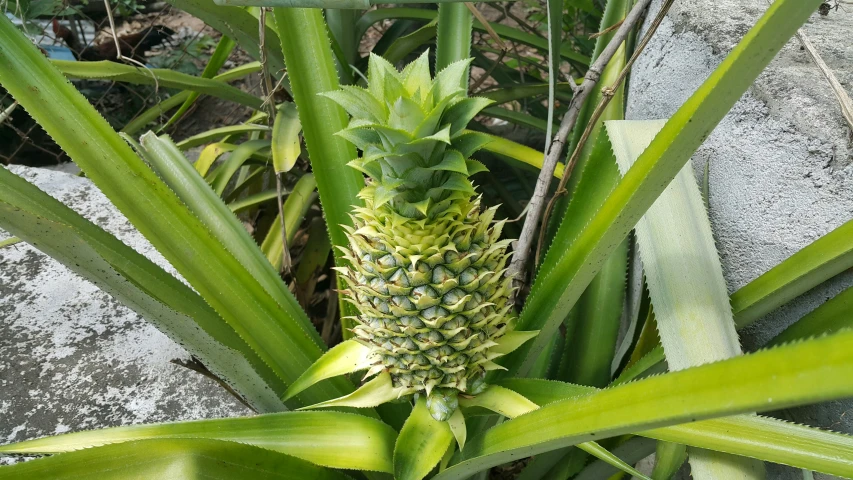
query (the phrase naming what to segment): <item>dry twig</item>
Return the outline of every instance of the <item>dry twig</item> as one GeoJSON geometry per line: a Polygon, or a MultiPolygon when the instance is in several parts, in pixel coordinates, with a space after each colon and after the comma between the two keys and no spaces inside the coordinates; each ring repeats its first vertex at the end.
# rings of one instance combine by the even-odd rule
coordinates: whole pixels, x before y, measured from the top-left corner
{"type": "Polygon", "coordinates": [[[798,29],[796,34],[805,49],[809,54],[815,64],[828,82],[840,105],[842,114],[847,124],[851,131],[851,135],[853,135],[853,102],[832,71],[824,61],[805,33],[802,29],[798,29]]]}
{"type": "Polygon", "coordinates": [[[666,15],[675,0],[666,0],[650,27],[628,61],[614,82],[609,86],[602,88],[602,97],[590,118],[583,133],[568,162],[556,192],[549,202],[543,216],[535,258],[535,263],[539,262],[544,242],[548,221],[558,199],[567,193],[566,185],[580,156],[581,152],[598,120],[624,80],[638,57],[642,52],[666,15]]]}
{"type": "MultiPolygon", "coordinates": [[[[268,125],[272,128],[274,124],[276,114],[275,109],[275,102],[273,98],[275,90],[272,84],[271,77],[268,66],[265,43],[266,19],[267,7],[261,7],[259,17],[259,57],[262,68],[262,80],[261,84],[264,96],[263,106],[266,107],[268,115],[268,125]]],[[[277,203],[280,221],[281,239],[283,244],[282,255],[282,267],[286,275],[289,275],[292,267],[292,261],[287,240],[287,234],[284,215],[282,195],[283,195],[282,188],[281,173],[274,171],[275,175],[277,192],[277,203]]]]}
{"type": "Polygon", "coordinates": [[[585,101],[597,84],[602,72],[621,44],[638,22],[651,0],[639,0],[626,17],[612,39],[588,70],[582,83],[578,88],[561,122],[558,130],[546,153],[533,195],[529,203],[529,211],[524,223],[521,234],[516,244],[513,258],[508,274],[514,276],[514,284],[520,291],[525,283],[524,279],[531,248],[543,210],[545,198],[557,163],[561,155],[569,133],[575,125],[581,108],[585,101]]]}

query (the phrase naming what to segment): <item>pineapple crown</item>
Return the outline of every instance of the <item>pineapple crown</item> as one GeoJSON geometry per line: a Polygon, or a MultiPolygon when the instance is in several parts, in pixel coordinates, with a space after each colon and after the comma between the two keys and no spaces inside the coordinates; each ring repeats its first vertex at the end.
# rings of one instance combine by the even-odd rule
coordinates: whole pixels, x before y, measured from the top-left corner
{"type": "Polygon", "coordinates": [[[490,137],[481,133],[464,130],[469,121],[493,101],[483,98],[467,96],[467,74],[471,59],[454,62],[431,78],[427,51],[401,71],[379,56],[371,54],[368,71],[368,87],[348,86],[322,94],[342,106],[352,117],[348,127],[337,133],[362,151],[362,156],[351,161],[349,165],[368,175],[373,181],[359,193],[377,209],[387,204],[397,213],[408,218],[433,218],[458,201],[470,199],[475,192],[469,177],[487,168],[469,157],[490,141],[490,137]]]}

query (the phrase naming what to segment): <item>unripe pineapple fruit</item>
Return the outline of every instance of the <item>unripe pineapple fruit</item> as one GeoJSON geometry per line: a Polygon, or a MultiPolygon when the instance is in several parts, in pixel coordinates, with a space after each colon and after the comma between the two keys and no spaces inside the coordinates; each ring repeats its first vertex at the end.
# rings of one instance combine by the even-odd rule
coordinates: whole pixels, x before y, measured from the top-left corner
{"type": "Polygon", "coordinates": [[[400,72],[379,56],[370,57],[367,89],[349,85],[324,95],[338,103],[353,117],[346,129],[337,133],[359,147],[363,155],[349,163],[369,177],[360,195],[365,206],[353,209],[353,227],[346,227],[350,247],[342,249],[348,265],[337,268],[348,287],[341,293],[360,310],[353,332],[360,347],[347,346],[365,357],[347,367],[351,371],[367,367],[368,375],[390,376],[390,384],[384,391],[399,396],[425,392],[429,410],[435,419],[446,420],[456,409],[458,393],[475,395],[484,388],[485,371],[499,367],[492,361],[508,349],[493,348],[511,327],[511,280],[506,274],[508,240],[498,240],[504,221],[494,222],[495,208],[482,210],[469,176],[486,168],[468,157],[488,142],[489,136],[465,130],[467,123],[491,101],[466,96],[468,61],[454,63],[431,78],[427,53],[400,72]]]}

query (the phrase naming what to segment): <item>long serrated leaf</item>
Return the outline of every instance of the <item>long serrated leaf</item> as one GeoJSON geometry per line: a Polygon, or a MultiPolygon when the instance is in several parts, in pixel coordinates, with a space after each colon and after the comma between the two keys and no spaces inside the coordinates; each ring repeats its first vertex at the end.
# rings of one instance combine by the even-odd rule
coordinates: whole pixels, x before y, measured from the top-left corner
{"type": "MultiPolygon", "coordinates": [[[[542,96],[548,94],[548,84],[517,84],[504,86],[478,94],[481,96],[493,100],[496,105],[522,99],[542,96]]],[[[557,82],[555,85],[555,95],[561,100],[566,101],[570,101],[573,90],[568,82],[557,82]]]]}
{"type": "MultiPolygon", "coordinates": [[[[704,202],[693,173],[692,162],[688,162],[634,227],[660,338],[670,370],[678,370],[736,356],[742,353],[734,322],[727,289],[704,202]]],[[[620,171],[624,175],[664,125],[664,121],[608,121],[606,127],[620,171]]],[[[761,478],[765,477],[763,465],[750,459],[734,458],[716,452],[690,449],[689,456],[692,476],[699,479],[734,478],[761,478]]]]}
{"type": "MultiPolygon", "coordinates": [[[[729,417],[686,423],[634,433],[652,438],[745,456],[767,461],[816,470],[837,475],[849,476],[853,465],[853,455],[849,449],[853,440],[850,436],[761,416],[747,415],[729,417]]],[[[566,399],[576,398],[596,392],[596,388],[553,381],[536,379],[506,379],[502,384],[543,405],[566,399]]]]}
{"type": "Polygon", "coordinates": [[[650,478],[644,475],[629,465],[616,455],[605,449],[595,442],[585,442],[577,445],[577,447],[613,467],[641,480],[651,480],[650,478]]]}
{"type": "Polygon", "coordinates": [[[746,412],[772,410],[809,403],[853,396],[853,383],[838,380],[853,368],[853,331],[829,336],[653,377],[575,398],[556,402],[497,426],[479,436],[469,440],[464,451],[454,457],[451,467],[438,475],[437,480],[460,479],[494,465],[590,440],[746,412]]]}
{"type": "MultiPolygon", "coordinates": [[[[353,206],[362,205],[356,194],[364,187],[364,179],[361,173],[346,164],[356,156],[356,150],[350,143],[335,134],[347,126],[347,114],[335,102],[318,94],[335,90],[339,87],[326,27],[320,11],[308,9],[282,8],[274,10],[275,21],[281,34],[281,46],[287,61],[288,73],[314,175],[316,176],[320,198],[333,246],[344,247],[348,245],[346,233],[340,225],[352,225],[349,215],[353,206]]],[[[358,315],[353,305],[342,301],[341,306],[342,317],[358,315]]],[[[338,266],[342,264],[341,252],[333,248],[338,266]]],[[[348,325],[344,323],[345,336],[349,335],[348,325]]],[[[344,288],[339,278],[337,287],[344,288]]]]}
{"type": "Polygon", "coordinates": [[[279,411],[285,408],[276,393],[285,386],[225,321],[200,297],[188,287],[158,266],[117,239],[26,181],[0,167],[0,226],[18,235],[96,285],[141,315],[203,362],[208,369],[237,391],[255,408],[264,412],[279,411]]]}
{"type": "MultiPolygon", "coordinates": [[[[693,174],[692,164],[688,161],[667,188],[634,226],[659,333],[670,370],[677,370],[739,355],[741,350],[734,324],[726,286],[709,219],[693,174]]],[[[624,174],[662,128],[666,121],[609,121],[606,126],[620,170],[624,174]]]]}
{"type": "MultiPolygon", "coordinates": [[[[231,253],[263,287],[270,296],[275,299],[282,309],[301,326],[308,338],[312,338],[319,347],[323,345],[321,339],[292,295],[246,230],[219,197],[193,168],[171,140],[167,136],[159,137],[150,132],[142,136],[141,143],[147,158],[161,177],[179,196],[210,231],[216,232],[224,245],[231,253]]],[[[288,328],[282,316],[282,328],[288,328]]],[[[232,155],[236,155],[240,147],[232,155]]]]}
{"type": "MultiPolygon", "coordinates": [[[[491,385],[483,392],[471,398],[460,397],[460,405],[467,408],[476,407],[485,408],[510,418],[514,418],[537,409],[539,406],[515,391],[496,385],[491,385]]],[[[629,465],[610,452],[594,442],[581,442],[577,447],[619,469],[629,474],[645,480],[650,480],[635,470],[629,465]]]]}
{"type": "Polygon", "coordinates": [[[426,405],[426,396],[421,396],[417,401],[411,414],[405,423],[397,439],[394,451],[394,476],[396,480],[421,480],[435,467],[454,438],[452,431],[448,423],[433,419],[426,405]]]}
{"type": "MultiPolygon", "coordinates": [[[[619,444],[612,449],[613,453],[625,462],[629,464],[636,464],[644,458],[655,452],[655,441],[651,439],[640,437],[633,437],[619,444]]],[[[580,467],[570,464],[575,460],[571,458],[566,458],[561,461],[567,464],[564,469],[568,471],[573,471],[570,469],[582,469],[573,480],[597,480],[605,478],[610,479],[614,477],[620,477],[617,468],[601,460],[597,460],[584,467],[581,465],[580,467]]],[[[652,478],[656,480],[670,480],[659,477],[652,475],[652,478]]],[[[565,475],[557,478],[566,478],[565,475]]],[[[551,476],[549,480],[556,477],[551,476]]]]}
{"type": "Polygon", "coordinates": [[[848,269],[853,268],[853,220],[845,223],[812,243],[734,293],[731,297],[731,302],[738,328],[745,327],[764,315],[830,278],[848,269]]]}
{"type": "MultiPolygon", "coordinates": [[[[97,113],[87,100],[75,90],[61,74],[7,18],[0,16],[0,82],[86,173],[104,193],[178,271],[284,382],[294,381],[323,351],[295,315],[290,317],[224,246],[180,200],[142,161],[97,113]]],[[[351,390],[352,386],[342,379],[314,389],[306,403],[337,397],[351,390]]]]}
{"type": "Polygon", "coordinates": [[[845,329],[853,327],[853,291],[853,287],[849,287],[823,304],[813,311],[798,320],[770,341],[768,345],[777,345],[809,337],[833,333],[845,329]]]}
{"type": "MultiPolygon", "coordinates": [[[[438,9],[438,22],[437,26],[435,71],[439,72],[452,63],[469,58],[471,46],[471,36],[473,25],[473,16],[464,3],[440,3],[438,9]]],[[[463,76],[465,85],[467,85],[467,70],[463,76]]]]}
{"type": "Polygon", "coordinates": [[[625,237],[636,222],[683,166],[706,137],[779,50],[813,11],[820,0],[777,0],[705,82],[672,117],[611,194],[591,221],[578,235],[565,253],[550,250],[543,263],[553,263],[549,275],[538,275],[518,322],[518,328],[524,330],[541,330],[542,334],[530,346],[526,345],[508,357],[504,363],[509,369],[509,374],[524,374],[532,365],[538,353],[553,334],[605,260],[625,237]]]}
{"type": "Polygon", "coordinates": [[[158,85],[162,87],[174,88],[202,93],[238,103],[256,109],[261,107],[262,101],[257,97],[247,93],[222,81],[194,76],[166,69],[155,69],[151,68],[141,69],[135,66],[122,64],[110,61],[84,62],[60,60],[52,60],[53,64],[67,77],[75,79],[99,79],[145,85],[158,85]]]}
{"type": "Polygon", "coordinates": [[[201,439],[168,439],[164,440],[143,440],[99,447],[34,460],[0,468],[0,479],[29,480],[68,480],[84,478],[96,478],[100,480],[144,480],[157,478],[220,480],[239,478],[250,478],[258,480],[302,480],[308,478],[316,480],[347,480],[347,476],[339,472],[316,466],[301,459],[262,448],[231,442],[201,439]]]}
{"type": "Polygon", "coordinates": [[[299,119],[295,104],[287,102],[279,106],[275,120],[272,135],[272,153],[274,169],[276,173],[284,173],[290,171],[295,164],[301,151],[299,137],[302,128],[299,119]]]}
{"type": "Polygon", "coordinates": [[[166,439],[191,438],[228,441],[251,445],[287,454],[321,466],[344,469],[392,472],[392,454],[397,435],[392,428],[377,420],[360,415],[337,412],[289,412],[285,413],[243,417],[128,426],[72,433],[0,446],[0,452],[19,454],[55,454],[111,444],[150,439],[166,439]]]}

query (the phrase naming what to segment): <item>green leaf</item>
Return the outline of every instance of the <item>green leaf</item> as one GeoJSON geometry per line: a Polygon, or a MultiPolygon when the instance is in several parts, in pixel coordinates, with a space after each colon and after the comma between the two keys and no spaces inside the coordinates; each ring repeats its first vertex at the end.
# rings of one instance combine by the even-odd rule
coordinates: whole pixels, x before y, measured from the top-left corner
{"type": "MultiPolygon", "coordinates": [[[[709,219],[693,171],[692,164],[688,161],[676,177],[637,223],[635,230],[659,333],[670,369],[677,370],[731,357],[742,353],[735,328],[727,290],[709,219]]],[[[662,128],[665,121],[609,121],[606,126],[620,170],[625,173],[662,128]]]]}
{"type": "Polygon", "coordinates": [[[285,386],[225,321],[195,292],[161,268],[114,237],[18,176],[0,167],[0,226],[27,241],[128,306],[202,361],[207,368],[237,390],[254,408],[266,412],[283,410],[284,406],[276,393],[285,386]]]}
{"type": "MultiPolygon", "coordinates": [[[[183,91],[172,96],[154,105],[138,115],[131,121],[123,127],[121,131],[128,134],[134,134],[150,123],[158,119],[160,116],[186,101],[195,92],[187,91],[183,91]]],[[[214,77],[214,80],[227,81],[234,80],[259,71],[261,67],[258,62],[252,62],[232,69],[214,77]]]]}
{"type": "Polygon", "coordinates": [[[122,64],[110,61],[84,62],[60,60],[51,61],[67,78],[78,79],[99,79],[145,85],[157,85],[164,87],[195,91],[238,103],[256,109],[261,107],[262,101],[257,97],[218,80],[197,77],[166,69],[157,69],[151,68],[141,69],[135,66],[122,64]]]}
{"type": "Polygon", "coordinates": [[[770,341],[769,345],[777,345],[809,337],[833,333],[853,326],[853,287],[849,287],[791,325],[770,341]]]}
{"type": "Polygon", "coordinates": [[[687,458],[687,451],[685,445],[676,443],[662,441],[658,441],[655,456],[655,463],[652,475],[653,479],[669,480],[676,474],[687,458]]]}
{"type": "MultiPolygon", "coordinates": [[[[307,174],[299,179],[283,204],[285,227],[288,245],[292,244],[298,229],[304,219],[307,212],[318,196],[314,192],[317,184],[314,175],[307,174]]],[[[278,213],[261,245],[261,250],[276,272],[280,271],[283,258],[283,251],[284,245],[281,238],[281,231],[280,227],[281,217],[278,213]]]]}
{"type": "Polygon", "coordinates": [[[459,151],[451,149],[445,152],[441,162],[429,168],[430,170],[455,172],[467,176],[469,175],[466,160],[459,151]]]}
{"type": "MultiPolygon", "coordinates": [[[[488,107],[480,111],[482,115],[499,119],[512,123],[546,132],[547,128],[547,121],[526,113],[520,112],[499,107],[488,107]]],[[[557,127],[555,124],[551,126],[557,127]]]]}
{"type": "MultiPolygon", "coordinates": [[[[356,38],[361,38],[373,24],[388,19],[399,19],[418,20],[429,22],[438,18],[437,12],[425,9],[396,7],[394,8],[382,8],[366,12],[358,21],[356,27],[356,38]]],[[[517,28],[497,23],[489,24],[501,38],[518,42],[538,49],[544,52],[548,50],[548,41],[541,36],[529,33],[517,28]]],[[[589,58],[574,51],[571,45],[566,44],[560,49],[560,54],[563,58],[572,62],[577,65],[585,65],[589,64],[589,58]]],[[[481,23],[475,19],[473,23],[473,28],[481,32],[487,32],[481,23]]],[[[467,58],[467,54],[459,58],[467,58]]]]}
{"type": "Polygon", "coordinates": [[[389,373],[384,371],[349,395],[301,408],[308,409],[338,407],[369,408],[399,399],[402,396],[412,392],[407,392],[401,387],[394,387],[389,373]]]}
{"type": "Polygon", "coordinates": [[[526,345],[507,357],[504,363],[509,369],[509,375],[526,373],[545,344],[552,336],[607,257],[611,254],[646,210],[681,169],[692,154],[772,58],[814,10],[820,0],[778,0],[767,11],[754,28],[749,31],[709,78],[672,117],[611,194],[593,218],[569,244],[567,252],[550,249],[543,262],[550,273],[538,275],[516,327],[523,330],[541,330],[542,334],[531,344],[526,345]]]}
{"type": "MultiPolygon", "coordinates": [[[[326,28],[320,11],[308,9],[275,9],[274,16],[281,38],[281,46],[287,61],[287,69],[299,115],[312,168],[317,181],[322,208],[333,246],[346,247],[348,243],[346,233],[340,225],[353,225],[349,214],[353,206],[360,206],[363,202],[356,196],[365,184],[361,173],[347,165],[350,160],[356,157],[356,149],[344,139],[334,134],[346,127],[347,117],[346,112],[328,98],[320,97],[320,93],[338,90],[338,82],[326,28]]],[[[356,316],[357,312],[348,302],[340,301],[342,317],[356,316]]],[[[341,253],[335,247],[336,264],[342,265],[341,253]]],[[[344,321],[343,330],[347,337],[350,326],[344,321]]],[[[337,288],[344,288],[339,278],[337,288]]]]}
{"type": "Polygon", "coordinates": [[[455,135],[467,126],[470,121],[481,111],[493,103],[490,99],[482,97],[470,97],[462,100],[447,109],[441,120],[442,124],[451,124],[451,136],[455,135]]]}
{"type": "Polygon", "coordinates": [[[318,465],[334,468],[388,472],[392,472],[392,453],[397,434],[392,428],[377,420],[360,415],[337,412],[289,412],[256,416],[128,426],[71,433],[0,446],[0,452],[19,454],[52,454],[75,451],[103,445],[150,439],[202,439],[228,441],[251,445],[287,454],[318,465]]]}
{"type": "Polygon", "coordinates": [[[450,427],[447,422],[443,422],[433,419],[426,405],[426,398],[422,395],[417,401],[413,410],[400,432],[394,450],[394,476],[396,480],[422,480],[438,463],[454,437],[450,427]]]}
{"type": "Polygon", "coordinates": [[[467,437],[467,429],[465,421],[465,418],[460,409],[457,408],[448,420],[448,424],[457,442],[459,450],[463,450],[467,437]]]}
{"type": "MultiPolygon", "coordinates": [[[[515,391],[496,385],[491,385],[483,392],[471,398],[462,397],[459,404],[467,408],[474,407],[480,407],[488,409],[510,418],[514,418],[537,409],[539,406],[515,391]]],[[[617,468],[642,479],[650,480],[595,442],[585,442],[577,445],[577,447],[617,468]]]]}
{"type": "Polygon", "coordinates": [[[629,465],[624,461],[606,449],[605,449],[595,442],[585,442],[577,445],[577,447],[593,456],[618,469],[628,474],[643,480],[651,480],[650,478],[644,475],[629,465]]]}
{"type": "Polygon", "coordinates": [[[23,242],[23,240],[19,238],[15,237],[11,237],[0,241],[0,248],[3,248],[7,247],[23,242]]]}
{"type": "Polygon", "coordinates": [[[356,86],[348,86],[344,85],[340,89],[321,93],[321,95],[332,100],[339,105],[353,117],[379,123],[385,122],[388,115],[387,107],[383,104],[367,90],[356,86]]]}
{"type": "MultiPolygon", "coordinates": [[[[158,177],[144,163],[95,111],[89,102],[72,87],[33,44],[4,17],[0,17],[0,82],[155,247],[285,383],[294,381],[324,351],[313,328],[306,329],[307,318],[301,310],[277,302],[250,273],[158,177]]],[[[313,389],[302,401],[310,403],[340,396],[352,388],[346,380],[326,381],[324,388],[313,389]]]]}
{"type": "MultiPolygon", "coordinates": [[[[437,21],[432,21],[413,32],[397,39],[382,53],[382,57],[392,64],[400,63],[409,55],[422,46],[431,42],[437,34],[437,21]]],[[[373,51],[376,52],[376,47],[373,51]]]]}
{"type": "Polygon", "coordinates": [[[848,478],[853,474],[853,437],[846,435],[756,415],[739,415],[734,417],[716,419],[639,432],[643,436],[736,455],[812,470],[848,478]]]}
{"type": "Polygon", "coordinates": [[[274,168],[276,173],[282,173],[289,172],[295,164],[301,152],[299,135],[302,129],[295,104],[288,102],[280,105],[274,122],[271,145],[274,168]]]}
{"type": "Polygon", "coordinates": [[[176,143],[176,146],[181,150],[186,150],[197,146],[206,144],[214,140],[235,135],[254,132],[269,132],[270,128],[266,125],[252,124],[247,123],[237,125],[215,128],[189,137],[176,143]]]}
{"type": "Polygon", "coordinates": [[[319,480],[345,480],[349,478],[341,473],[316,466],[301,459],[262,448],[230,442],[200,439],[167,439],[163,440],[143,440],[88,449],[20,463],[9,466],[0,467],[0,479],[33,480],[68,480],[84,478],[96,478],[100,480],[138,480],[160,478],[223,480],[238,478],[250,478],[260,480],[302,480],[308,478],[319,480]]]}
{"type": "MultiPolygon", "coordinates": [[[[472,31],[473,25],[473,16],[464,3],[440,3],[438,7],[438,17],[436,44],[435,70],[439,72],[455,62],[465,60],[470,57],[472,31]]],[[[467,86],[468,72],[467,67],[461,78],[460,87],[467,86]]]]}
{"type": "Polygon", "coordinates": [[[486,390],[481,393],[471,397],[460,396],[459,403],[463,408],[481,407],[500,414],[509,418],[514,418],[537,409],[538,405],[513,390],[496,385],[491,385],[486,390]]]}
{"type": "Polygon", "coordinates": [[[238,171],[249,159],[252,155],[271,147],[271,141],[266,139],[259,139],[245,141],[232,151],[228,158],[222,164],[218,166],[210,186],[218,196],[222,196],[225,190],[232,178],[238,171]]]}
{"type": "MultiPolygon", "coordinates": [[[[149,132],[141,137],[141,144],[147,158],[158,173],[210,231],[218,233],[218,237],[226,248],[243,267],[262,285],[264,289],[289,315],[318,346],[323,344],[318,334],[274,269],[270,265],[257,245],[240,222],[204,180],[190,165],[184,156],[166,136],[159,137],[149,132]]],[[[242,146],[254,142],[266,142],[261,140],[247,142],[236,149],[229,160],[241,153],[242,146]]],[[[283,318],[279,318],[282,328],[288,329],[287,321],[283,318]]]]}
{"type": "Polygon", "coordinates": [[[769,410],[845,397],[853,395],[853,384],[838,381],[853,365],[853,332],[843,332],[830,337],[816,339],[649,378],[579,397],[556,402],[497,426],[479,436],[469,440],[466,449],[455,457],[450,467],[435,478],[443,480],[461,478],[511,459],[524,457],[591,440],[740,413],[769,410]]]}
{"type": "MultiPolygon", "coordinates": [[[[692,164],[689,160],[668,187],[658,198],[636,225],[635,231],[660,338],[670,370],[677,370],[735,356],[742,353],[733,318],[728,293],[705,205],[694,176],[692,164]]],[[[606,126],[620,170],[624,174],[664,125],[664,121],[608,121],[606,126]]],[[[750,459],[733,458],[714,452],[691,450],[689,457],[692,475],[698,479],[713,479],[728,475],[743,478],[764,478],[763,466],[750,459]]]]}
{"type": "MultiPolygon", "coordinates": [[[[477,142],[483,142],[482,149],[491,153],[541,169],[544,158],[543,153],[534,149],[505,138],[476,132],[466,131],[465,135],[472,133],[477,133],[485,138],[477,142]],[[485,142],[486,138],[490,141],[485,142]]],[[[561,162],[556,165],[554,176],[558,178],[562,177],[564,166],[561,162]]],[[[455,146],[458,140],[454,141],[455,146]]]]}
{"type": "MultiPolygon", "coordinates": [[[[761,416],[741,415],[733,417],[721,418],[681,424],[634,433],[656,439],[690,445],[699,448],[710,449],[803,468],[808,468],[837,475],[848,476],[853,468],[853,457],[848,452],[853,439],[849,436],[761,416]]],[[[502,384],[543,405],[566,399],[577,398],[595,392],[596,388],[540,379],[506,379],[502,384]]]]}
{"type": "Polygon", "coordinates": [[[505,334],[496,341],[498,345],[491,347],[488,352],[492,353],[507,354],[517,349],[524,343],[531,339],[535,338],[539,332],[535,331],[530,332],[524,331],[512,331],[505,334]]]}
{"type": "MultiPolygon", "coordinates": [[[[504,86],[478,94],[493,101],[496,106],[508,102],[547,95],[548,91],[548,84],[518,84],[504,86]]],[[[571,85],[567,82],[557,82],[555,86],[558,98],[563,101],[570,101],[572,92],[571,85]]]]}
{"type": "Polygon", "coordinates": [[[274,189],[270,189],[254,194],[250,195],[235,201],[228,203],[228,207],[232,212],[237,213],[272,201],[278,198],[278,192],[274,189]]]}
{"type": "MultiPolygon", "coordinates": [[[[224,34],[220,39],[213,53],[210,57],[201,75],[202,78],[213,78],[222,67],[230,56],[236,46],[235,40],[224,34]]],[[[161,131],[182,118],[185,113],[189,110],[198,98],[200,94],[196,92],[192,92],[183,102],[179,108],[166,123],[161,127],[161,131]]]]}
{"type": "Polygon", "coordinates": [[[285,400],[322,380],[336,376],[347,374],[366,369],[372,364],[371,358],[371,349],[363,345],[353,338],[339,344],[328,351],[298,378],[288,389],[283,396],[285,400]]]}
{"type": "Polygon", "coordinates": [[[822,237],[754,280],[733,294],[731,300],[738,328],[743,328],[773,310],[830,278],[848,269],[853,268],[853,219],[822,237]]]}

